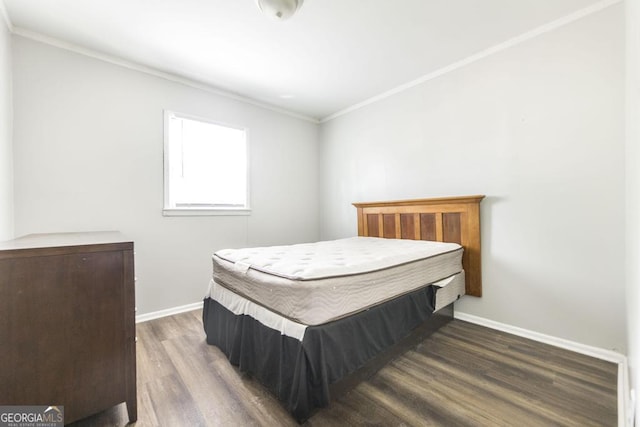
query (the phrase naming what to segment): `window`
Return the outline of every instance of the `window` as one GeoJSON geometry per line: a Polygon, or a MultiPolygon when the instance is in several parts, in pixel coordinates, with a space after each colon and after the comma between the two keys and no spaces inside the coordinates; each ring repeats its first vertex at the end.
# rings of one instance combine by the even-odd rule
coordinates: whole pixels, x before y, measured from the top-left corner
{"type": "Polygon", "coordinates": [[[165,167],[165,198],[164,215],[249,214],[248,190],[248,146],[246,129],[227,126],[204,119],[171,112],[165,110],[165,148],[164,157],[165,167]]]}

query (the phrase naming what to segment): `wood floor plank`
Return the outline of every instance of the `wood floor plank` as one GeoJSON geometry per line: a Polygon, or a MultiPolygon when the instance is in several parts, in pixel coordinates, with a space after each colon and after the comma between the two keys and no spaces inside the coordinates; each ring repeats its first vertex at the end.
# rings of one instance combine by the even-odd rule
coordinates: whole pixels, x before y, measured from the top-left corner
{"type": "MultiPolygon", "coordinates": [[[[512,396],[523,394],[528,402],[535,401],[539,412],[550,411],[558,419],[566,418],[567,411],[571,414],[570,418],[564,420],[566,425],[573,425],[569,420],[581,421],[583,425],[599,425],[604,420],[608,420],[615,425],[615,393],[604,395],[597,393],[597,388],[589,387],[586,391],[578,387],[560,389],[557,385],[560,377],[553,369],[546,370],[540,367],[538,363],[530,364],[524,363],[508,354],[501,354],[490,349],[486,348],[482,350],[475,349],[469,354],[474,358],[481,357],[500,361],[499,369],[493,369],[483,372],[484,377],[492,380],[512,396]],[[594,418],[597,422],[593,423],[594,418]]],[[[437,345],[420,350],[424,353],[442,357],[450,365],[455,364],[456,353],[448,354],[449,349],[458,350],[458,346],[468,346],[447,337],[441,340],[442,337],[438,336],[433,338],[437,345]]],[[[614,382],[615,376],[609,380],[614,382]]]]}
{"type": "MultiPolygon", "coordinates": [[[[395,359],[373,376],[313,415],[304,425],[314,427],[343,426],[536,426],[617,426],[617,365],[462,321],[454,320],[413,349],[395,359]]],[[[276,399],[261,385],[232,366],[218,348],[206,344],[202,323],[202,310],[195,311],[137,324],[138,398],[139,419],[135,426],[293,426],[297,425],[276,399]]],[[[125,405],[118,406],[75,423],[73,427],[125,426],[128,422],[125,405]]]]}
{"type": "Polygon", "coordinates": [[[148,393],[156,419],[161,426],[205,426],[209,425],[189,392],[187,387],[178,375],[168,375],[149,382],[143,386],[143,390],[148,393]]]}
{"type": "Polygon", "coordinates": [[[228,386],[209,365],[205,358],[200,353],[192,351],[194,342],[187,336],[164,340],[163,345],[174,364],[177,372],[186,386],[189,395],[209,425],[231,425],[234,421],[245,425],[256,425],[255,419],[249,416],[228,386]]]}
{"type": "Polygon", "coordinates": [[[441,377],[447,380],[432,381],[424,386],[433,389],[433,393],[440,397],[453,393],[452,399],[468,401],[478,400],[478,396],[483,396],[478,409],[490,408],[492,411],[499,412],[503,419],[539,420],[540,425],[548,425],[556,419],[555,414],[539,409],[532,411],[529,399],[523,397],[516,393],[510,395],[505,400],[504,389],[485,377],[470,373],[462,366],[433,358],[427,357],[417,352],[411,352],[397,362],[401,366],[410,366],[415,372],[414,377],[423,378],[423,371],[436,371],[442,373],[441,377]]]}
{"type": "Polygon", "coordinates": [[[305,423],[306,426],[313,427],[330,427],[340,425],[360,426],[367,425],[371,426],[380,425],[385,425],[390,426],[397,425],[401,425],[402,421],[384,408],[365,396],[356,389],[354,389],[345,396],[335,401],[328,407],[320,410],[305,423]]]}
{"type": "Polygon", "coordinates": [[[380,381],[376,384],[369,382],[365,382],[358,386],[358,391],[366,396],[367,398],[372,400],[375,404],[383,407],[405,423],[412,426],[429,425],[434,425],[429,416],[428,412],[421,413],[420,409],[425,409],[424,406],[418,408],[414,405],[410,404],[408,400],[404,399],[394,390],[386,384],[380,381]]]}
{"type": "MultiPolygon", "coordinates": [[[[608,377],[612,371],[607,371],[591,369],[584,367],[580,369],[574,369],[579,360],[584,360],[584,358],[577,358],[575,353],[538,343],[539,349],[534,353],[529,353],[530,343],[526,350],[516,348],[523,340],[519,340],[515,337],[511,336],[508,346],[502,352],[512,358],[525,364],[540,367],[544,370],[552,370],[553,372],[563,374],[581,379],[595,385],[600,385],[604,387],[611,386],[608,377]],[[567,359],[561,359],[557,357],[562,354],[570,355],[571,368],[567,367],[567,359]],[[541,358],[542,354],[545,358],[541,358]]],[[[500,351],[499,347],[492,345],[484,338],[484,344],[479,343],[477,336],[469,335],[469,331],[459,328],[448,328],[443,334],[450,337],[455,340],[464,340],[478,346],[495,351],[500,351]]],[[[609,362],[609,366],[614,365],[609,362]]]]}
{"type": "MultiPolygon", "coordinates": [[[[147,387],[143,386],[138,388],[138,422],[136,422],[136,427],[149,427],[160,426],[161,424],[156,415],[156,413],[153,409],[153,403],[151,398],[149,395],[147,387]]],[[[115,426],[119,424],[111,424],[115,426]]]]}
{"type": "Polygon", "coordinates": [[[617,375],[617,365],[603,360],[577,353],[547,344],[534,341],[500,331],[490,329],[477,325],[458,320],[448,325],[447,329],[455,333],[455,336],[461,338],[469,338],[488,343],[498,343],[505,347],[510,351],[523,354],[535,354],[540,360],[553,361],[557,360],[564,364],[569,363],[577,368],[579,372],[583,371],[590,372],[594,375],[606,378],[609,386],[615,389],[615,384],[612,385],[608,383],[608,378],[612,375],[617,375]]]}
{"type": "Polygon", "coordinates": [[[137,361],[137,383],[139,387],[156,378],[165,376],[175,374],[175,368],[173,364],[162,345],[162,342],[153,329],[153,322],[146,322],[137,325],[136,329],[137,341],[136,345],[137,361]]]}
{"type": "Polygon", "coordinates": [[[429,381],[423,381],[424,369],[417,364],[403,358],[398,364],[385,369],[380,372],[381,377],[389,376],[394,370],[398,371],[397,378],[390,390],[403,395],[408,401],[411,393],[421,398],[417,402],[424,407],[424,401],[428,402],[430,416],[436,416],[446,424],[463,425],[482,425],[505,426],[509,424],[508,419],[513,419],[517,414],[520,419],[527,419],[509,402],[483,394],[481,399],[478,399],[479,394],[476,389],[469,384],[454,377],[440,378],[429,381]],[[404,377],[400,377],[400,373],[405,373],[404,377]],[[456,405],[447,404],[455,401],[456,405]]]}

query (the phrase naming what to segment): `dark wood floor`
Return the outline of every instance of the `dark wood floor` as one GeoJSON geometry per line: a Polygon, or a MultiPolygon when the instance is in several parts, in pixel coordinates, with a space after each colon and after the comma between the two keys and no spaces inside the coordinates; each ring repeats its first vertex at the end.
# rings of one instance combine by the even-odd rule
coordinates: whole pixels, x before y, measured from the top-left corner
{"type": "MultiPolygon", "coordinates": [[[[454,320],[412,350],[387,365],[374,376],[314,415],[305,425],[310,426],[364,425],[375,426],[422,426],[427,425],[462,426],[617,426],[617,365],[458,320],[454,320]]],[[[137,324],[139,426],[297,426],[273,397],[254,381],[233,368],[218,349],[205,343],[200,310],[137,324]]],[[[119,406],[73,424],[74,427],[103,426],[123,426],[128,422],[124,405],[119,406]]]]}

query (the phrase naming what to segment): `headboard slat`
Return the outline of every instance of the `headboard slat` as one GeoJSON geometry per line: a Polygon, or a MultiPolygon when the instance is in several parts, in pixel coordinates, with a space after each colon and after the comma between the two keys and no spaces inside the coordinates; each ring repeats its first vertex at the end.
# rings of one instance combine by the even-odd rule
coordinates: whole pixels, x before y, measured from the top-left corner
{"type": "Polygon", "coordinates": [[[429,240],[436,241],[436,215],[433,213],[420,213],[417,215],[420,215],[421,230],[420,240],[429,240]]]}
{"type": "Polygon", "coordinates": [[[461,236],[462,231],[461,228],[461,213],[446,213],[442,215],[443,222],[442,226],[443,234],[443,241],[450,242],[454,242],[460,244],[462,243],[461,236]]]}

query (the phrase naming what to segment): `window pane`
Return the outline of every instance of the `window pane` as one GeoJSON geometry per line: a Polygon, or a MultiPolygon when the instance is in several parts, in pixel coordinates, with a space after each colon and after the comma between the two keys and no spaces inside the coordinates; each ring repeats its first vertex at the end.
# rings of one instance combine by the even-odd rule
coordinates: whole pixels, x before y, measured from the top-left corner
{"type": "Polygon", "coordinates": [[[170,207],[229,207],[244,208],[247,204],[247,152],[246,131],[201,121],[172,116],[169,120],[169,143],[170,207]]]}

